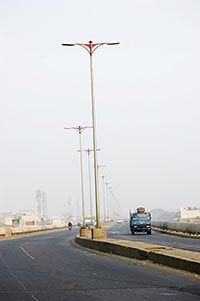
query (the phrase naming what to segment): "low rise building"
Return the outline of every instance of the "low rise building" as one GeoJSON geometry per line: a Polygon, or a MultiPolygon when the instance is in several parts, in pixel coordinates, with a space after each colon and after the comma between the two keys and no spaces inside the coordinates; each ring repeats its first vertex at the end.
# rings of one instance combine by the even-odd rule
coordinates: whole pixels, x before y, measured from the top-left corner
{"type": "Polygon", "coordinates": [[[34,226],[38,225],[39,221],[40,220],[38,216],[36,216],[34,212],[30,210],[26,210],[28,211],[20,211],[16,213],[1,213],[0,216],[0,220],[4,225],[9,226],[17,227],[18,226],[34,226]]]}
{"type": "Polygon", "coordinates": [[[187,220],[188,221],[199,220],[200,218],[200,209],[195,207],[186,206],[182,206],[181,208],[180,206],[180,217],[181,221],[187,220]]]}
{"type": "Polygon", "coordinates": [[[12,214],[11,212],[3,212],[1,213],[0,214],[0,222],[3,226],[4,225],[12,226],[12,217],[13,219],[12,214]]]}
{"type": "Polygon", "coordinates": [[[61,217],[53,216],[55,217],[52,217],[47,220],[47,224],[59,227],[65,227],[66,225],[66,221],[61,217]]]}

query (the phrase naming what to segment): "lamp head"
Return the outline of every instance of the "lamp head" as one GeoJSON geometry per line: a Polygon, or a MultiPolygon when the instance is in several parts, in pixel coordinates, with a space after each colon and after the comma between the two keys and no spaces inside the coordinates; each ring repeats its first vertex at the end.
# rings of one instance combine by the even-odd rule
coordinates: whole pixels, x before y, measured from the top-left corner
{"type": "Polygon", "coordinates": [[[110,45],[117,45],[121,43],[117,41],[112,41],[114,42],[108,42],[105,44],[110,45]]]}
{"type": "Polygon", "coordinates": [[[75,44],[73,43],[62,43],[62,46],[75,46],[75,44]]]}

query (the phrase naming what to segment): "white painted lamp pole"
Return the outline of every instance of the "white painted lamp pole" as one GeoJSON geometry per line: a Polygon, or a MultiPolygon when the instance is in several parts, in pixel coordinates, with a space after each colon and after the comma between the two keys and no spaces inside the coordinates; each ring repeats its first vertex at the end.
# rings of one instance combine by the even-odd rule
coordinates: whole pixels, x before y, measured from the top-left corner
{"type": "Polygon", "coordinates": [[[79,139],[80,155],[80,165],[81,181],[81,187],[82,203],[82,223],[83,229],[85,226],[85,218],[84,201],[84,190],[83,175],[83,171],[82,154],[82,146],[81,133],[87,128],[91,128],[91,126],[89,126],[83,127],[79,126],[77,127],[65,127],[64,129],[70,130],[71,129],[78,131],[79,135],[79,139]]]}
{"type": "Polygon", "coordinates": [[[98,171],[97,156],[97,148],[96,127],[96,121],[95,108],[94,91],[93,70],[93,68],[92,57],[95,50],[104,45],[116,45],[120,43],[118,42],[111,42],[93,43],[93,41],[89,41],[88,43],[63,43],[62,46],[80,46],[86,50],[89,53],[90,57],[90,67],[91,87],[91,91],[92,111],[92,118],[93,134],[93,138],[94,158],[94,167],[95,187],[95,194],[96,214],[96,228],[101,228],[100,219],[99,195],[98,171]]]}

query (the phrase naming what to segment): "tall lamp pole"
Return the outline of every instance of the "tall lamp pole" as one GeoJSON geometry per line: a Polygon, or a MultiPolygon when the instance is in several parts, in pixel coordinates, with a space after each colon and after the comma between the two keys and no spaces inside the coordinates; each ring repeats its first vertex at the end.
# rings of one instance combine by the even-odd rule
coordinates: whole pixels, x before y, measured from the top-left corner
{"type": "Polygon", "coordinates": [[[107,185],[111,184],[109,182],[105,182],[106,188],[106,193],[107,205],[108,219],[110,221],[111,214],[110,210],[111,212],[111,206],[109,197],[109,193],[110,187],[107,185]]]}
{"type": "Polygon", "coordinates": [[[98,171],[97,162],[97,148],[96,127],[96,119],[95,110],[94,89],[93,70],[93,66],[92,57],[95,50],[104,45],[116,45],[120,43],[118,42],[111,42],[93,43],[93,41],[89,41],[88,43],[63,43],[62,46],[80,46],[86,50],[89,53],[90,57],[90,68],[91,88],[91,93],[92,109],[92,113],[93,133],[93,138],[94,158],[94,167],[95,187],[95,194],[96,214],[96,228],[101,228],[100,219],[99,195],[98,171]]]}
{"type": "Polygon", "coordinates": [[[88,158],[88,165],[89,181],[89,190],[90,204],[90,208],[91,222],[93,226],[93,213],[92,202],[92,198],[91,183],[91,178],[90,163],[90,154],[92,150],[88,148],[87,150],[88,158]]]}
{"type": "MultiPolygon", "coordinates": [[[[87,152],[88,156],[88,166],[89,182],[89,189],[90,205],[90,209],[91,221],[93,225],[93,212],[92,199],[92,195],[91,182],[91,178],[90,165],[91,167],[90,160],[90,155],[93,150],[94,152],[94,149],[89,149],[89,148],[85,150],[82,150],[86,152],[87,152]]],[[[98,152],[101,149],[97,149],[98,152]]]]}
{"type": "MultiPolygon", "coordinates": [[[[101,165],[97,164],[98,178],[99,180],[99,168],[104,167],[106,167],[106,165],[101,165]]],[[[104,195],[103,193],[103,205],[105,205],[104,201],[105,200],[104,195]]],[[[104,222],[105,220],[105,206],[104,207],[104,222]]]]}
{"type": "Polygon", "coordinates": [[[83,172],[82,155],[82,144],[81,135],[84,129],[85,130],[87,128],[91,128],[91,126],[89,126],[83,127],[80,126],[76,127],[66,127],[63,129],[70,130],[72,129],[75,130],[79,133],[79,139],[80,155],[80,164],[81,180],[81,186],[82,202],[82,219],[83,229],[85,226],[85,218],[84,201],[84,193],[83,176],[83,172]]]}
{"type": "Polygon", "coordinates": [[[104,175],[100,177],[102,177],[102,182],[103,196],[104,211],[104,222],[106,222],[106,209],[105,194],[105,180],[104,182],[105,176],[104,175]]]}

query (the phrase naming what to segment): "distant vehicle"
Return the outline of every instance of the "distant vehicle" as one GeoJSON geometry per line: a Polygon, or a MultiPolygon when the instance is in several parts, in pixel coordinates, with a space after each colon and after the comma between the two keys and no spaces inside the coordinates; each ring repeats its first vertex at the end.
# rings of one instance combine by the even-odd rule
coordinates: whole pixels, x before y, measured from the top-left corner
{"type": "Polygon", "coordinates": [[[123,223],[123,220],[119,218],[119,220],[118,218],[116,222],[119,223],[123,223]]]}
{"type": "Polygon", "coordinates": [[[130,215],[130,230],[133,235],[137,232],[145,232],[149,235],[151,235],[151,213],[143,207],[138,207],[135,212],[131,210],[129,211],[130,215]]]}
{"type": "Polygon", "coordinates": [[[97,223],[93,220],[95,219],[90,217],[85,217],[84,222],[85,220],[85,226],[87,227],[94,226],[92,225],[97,223]]]}
{"type": "Polygon", "coordinates": [[[85,226],[88,227],[92,225],[92,223],[91,219],[85,219],[85,226]]]}

